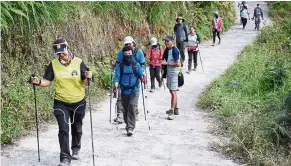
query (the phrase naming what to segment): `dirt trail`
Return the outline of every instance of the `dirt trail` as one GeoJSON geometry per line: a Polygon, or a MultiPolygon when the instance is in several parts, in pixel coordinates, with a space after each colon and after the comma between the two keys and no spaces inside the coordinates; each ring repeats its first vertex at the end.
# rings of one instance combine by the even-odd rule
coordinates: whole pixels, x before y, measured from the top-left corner
{"type": "MultiPolygon", "coordinates": [[[[190,74],[184,74],[185,80],[185,84],[178,93],[178,105],[180,109],[180,115],[175,117],[173,121],[166,120],[166,116],[165,112],[170,106],[170,93],[162,88],[153,93],[145,92],[147,96],[146,107],[150,112],[148,116],[151,131],[148,130],[148,122],[144,121],[142,97],[140,97],[139,107],[140,113],[140,121],[137,122],[135,133],[132,137],[127,137],[124,128],[124,124],[118,126],[114,124],[109,124],[109,96],[105,100],[101,102],[93,104],[93,116],[95,155],[95,163],[99,166],[107,165],[112,166],[146,166],[150,165],[185,166],[192,166],[196,165],[203,166],[228,166],[237,165],[233,161],[218,153],[211,150],[210,146],[217,138],[209,133],[210,120],[206,117],[208,114],[199,110],[195,107],[195,103],[199,95],[210,82],[224,72],[233,62],[239,53],[245,46],[253,41],[258,32],[254,30],[254,23],[249,21],[246,30],[242,30],[242,25],[236,25],[222,35],[222,45],[211,46],[211,41],[204,42],[201,46],[201,53],[204,69],[203,73],[200,62],[197,71],[190,74]]],[[[58,128],[55,121],[54,124],[49,125],[48,130],[40,133],[40,141],[41,163],[37,162],[37,152],[36,139],[35,135],[30,135],[21,139],[12,146],[2,147],[1,156],[1,164],[4,166],[22,166],[45,165],[58,165],[59,159],[58,128]]],[[[72,161],[71,166],[88,166],[92,165],[92,156],[89,113],[88,111],[84,121],[82,144],[82,148],[80,154],[81,160],[77,161],[72,161]]],[[[265,17],[268,21],[267,12],[267,5],[261,2],[265,17]]],[[[254,8],[257,2],[248,2],[252,16],[254,8]]],[[[183,70],[186,71],[186,64],[183,70]]]]}

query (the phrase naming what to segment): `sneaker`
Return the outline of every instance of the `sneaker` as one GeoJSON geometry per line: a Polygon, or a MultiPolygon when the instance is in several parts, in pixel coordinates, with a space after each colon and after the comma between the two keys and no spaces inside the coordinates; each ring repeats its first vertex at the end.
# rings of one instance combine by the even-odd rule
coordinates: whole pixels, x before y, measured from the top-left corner
{"type": "Polygon", "coordinates": [[[174,111],[174,115],[179,115],[179,108],[175,108],[174,111]]]}
{"type": "Polygon", "coordinates": [[[59,163],[58,166],[70,166],[70,163],[68,159],[65,159],[59,163]]]}
{"type": "Polygon", "coordinates": [[[73,150],[72,155],[72,159],[75,160],[79,160],[80,158],[79,154],[79,150],[73,150]]]}
{"type": "Polygon", "coordinates": [[[169,110],[168,119],[169,120],[173,120],[174,118],[174,111],[173,110],[169,110]]]}
{"type": "Polygon", "coordinates": [[[214,46],[216,44],[214,43],[211,45],[214,46]]]}
{"type": "Polygon", "coordinates": [[[150,92],[154,92],[155,90],[155,88],[151,88],[150,92]]]}
{"type": "Polygon", "coordinates": [[[218,44],[220,45],[221,44],[221,40],[219,40],[218,44]]]}
{"type": "Polygon", "coordinates": [[[116,122],[120,124],[124,123],[123,122],[122,118],[119,113],[116,118],[115,117],[114,122],[116,122]]]}
{"type": "Polygon", "coordinates": [[[197,66],[195,66],[193,70],[194,71],[198,70],[197,69],[197,66]]]}
{"type": "Polygon", "coordinates": [[[186,72],[188,74],[190,74],[191,73],[191,69],[186,72]]]}
{"type": "Polygon", "coordinates": [[[127,131],[127,136],[132,136],[133,134],[133,129],[129,128],[127,131]]]}

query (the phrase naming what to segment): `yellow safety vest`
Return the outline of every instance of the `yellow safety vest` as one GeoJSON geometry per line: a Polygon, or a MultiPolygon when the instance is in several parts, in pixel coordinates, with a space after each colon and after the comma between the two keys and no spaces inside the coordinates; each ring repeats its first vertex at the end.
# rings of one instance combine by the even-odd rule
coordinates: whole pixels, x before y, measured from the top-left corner
{"type": "Polygon", "coordinates": [[[68,103],[74,103],[79,101],[83,99],[85,95],[85,90],[83,85],[83,81],[81,79],[81,64],[82,60],[78,57],[74,57],[71,61],[69,65],[66,66],[61,64],[58,59],[54,59],[52,62],[53,71],[54,73],[55,87],[55,99],[68,103]]]}

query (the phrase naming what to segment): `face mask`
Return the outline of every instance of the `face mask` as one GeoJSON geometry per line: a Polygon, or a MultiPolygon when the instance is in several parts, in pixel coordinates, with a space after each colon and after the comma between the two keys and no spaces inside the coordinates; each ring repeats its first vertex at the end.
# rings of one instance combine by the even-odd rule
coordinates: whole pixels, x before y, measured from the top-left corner
{"type": "Polygon", "coordinates": [[[66,61],[60,58],[59,57],[59,62],[64,65],[68,64],[72,59],[73,57],[71,53],[67,53],[70,54],[68,56],[68,60],[66,61]]]}
{"type": "Polygon", "coordinates": [[[132,60],[131,59],[131,56],[129,55],[125,55],[127,56],[123,55],[123,60],[128,61],[132,60]]]}

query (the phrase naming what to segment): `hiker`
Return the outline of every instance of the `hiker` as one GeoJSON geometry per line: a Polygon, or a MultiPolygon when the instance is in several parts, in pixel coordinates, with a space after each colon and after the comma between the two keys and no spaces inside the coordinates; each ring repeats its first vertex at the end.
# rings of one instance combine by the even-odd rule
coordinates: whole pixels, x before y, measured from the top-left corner
{"type": "Polygon", "coordinates": [[[243,30],[244,30],[247,23],[247,19],[249,19],[250,21],[249,12],[246,6],[243,6],[243,8],[240,12],[241,14],[241,18],[243,26],[243,30]]]}
{"type": "Polygon", "coordinates": [[[185,52],[184,54],[185,49],[184,42],[188,41],[187,40],[187,26],[182,22],[184,22],[184,18],[183,20],[182,16],[178,16],[176,19],[176,23],[174,27],[174,31],[176,38],[176,45],[180,52],[181,56],[181,63],[183,67],[184,60],[185,62],[185,52]]]}
{"type": "Polygon", "coordinates": [[[59,129],[58,135],[60,148],[60,162],[59,166],[69,166],[71,162],[71,159],[78,160],[79,158],[79,153],[81,146],[82,128],[86,105],[84,84],[87,85],[89,80],[88,79],[92,78],[92,71],[87,71],[87,67],[83,61],[79,58],[73,55],[68,49],[68,45],[67,41],[63,38],[58,38],[53,44],[54,53],[58,57],[52,60],[46,69],[43,79],[36,78],[32,79],[32,83],[38,86],[44,87],[48,87],[50,85],[51,81],[55,80],[54,85],[55,89],[55,93],[53,109],[54,109],[54,114],[58,123],[59,129]],[[69,118],[71,122],[71,126],[72,144],[71,142],[72,155],[70,154],[69,141],[69,118]]]}
{"type": "Polygon", "coordinates": [[[260,17],[262,17],[262,20],[264,20],[263,16],[263,12],[261,8],[260,9],[260,4],[258,3],[256,8],[254,10],[254,14],[252,19],[255,19],[255,31],[256,29],[259,30],[259,26],[261,21],[260,17]]]}
{"type": "Polygon", "coordinates": [[[212,25],[213,39],[213,47],[215,44],[216,34],[219,40],[218,44],[222,43],[221,42],[221,39],[220,34],[222,31],[223,22],[221,17],[219,17],[217,10],[214,15],[214,19],[213,17],[211,24],[212,25]]]}
{"type": "Polygon", "coordinates": [[[188,35],[188,44],[187,48],[188,52],[188,69],[187,73],[189,74],[191,73],[192,63],[192,58],[194,62],[194,69],[192,70],[196,71],[198,65],[197,60],[198,48],[199,50],[198,45],[200,42],[200,37],[198,33],[196,33],[195,29],[192,25],[190,28],[190,33],[188,35]]]}
{"type": "Polygon", "coordinates": [[[121,94],[120,93],[122,105],[124,109],[123,115],[126,126],[127,135],[129,136],[133,135],[133,130],[135,129],[136,119],[136,110],[138,106],[139,90],[140,86],[139,82],[139,78],[141,81],[146,82],[145,78],[143,74],[142,68],[140,64],[134,61],[132,50],[130,46],[126,45],[122,50],[123,57],[121,62],[118,63],[115,70],[115,74],[113,82],[114,82],[114,93],[116,94],[118,88],[120,88],[121,94]]]}
{"type": "Polygon", "coordinates": [[[241,16],[240,23],[243,24],[243,20],[242,17],[243,19],[242,14],[241,12],[244,8],[245,6],[247,9],[248,6],[246,2],[247,1],[242,1],[242,3],[238,5],[240,13],[240,18],[241,16]]]}
{"type": "Polygon", "coordinates": [[[166,66],[167,70],[167,76],[166,74],[167,82],[167,86],[171,95],[171,107],[167,112],[166,110],[166,114],[168,114],[168,120],[173,120],[174,118],[173,114],[174,115],[179,115],[179,111],[177,106],[177,102],[178,78],[178,74],[179,70],[178,68],[180,65],[180,61],[179,52],[178,48],[174,46],[173,40],[174,40],[172,36],[167,36],[164,38],[165,42],[166,48],[163,55],[163,60],[160,61],[161,64],[166,66]]]}
{"type": "MultiPolygon", "coordinates": [[[[132,60],[138,63],[143,67],[141,68],[145,68],[145,60],[143,51],[139,48],[136,47],[136,44],[134,40],[131,36],[126,36],[124,39],[124,45],[130,46],[131,50],[132,50],[133,56],[131,56],[132,60]]],[[[121,97],[120,88],[119,91],[117,99],[117,116],[115,120],[113,120],[119,123],[122,123],[122,114],[124,111],[124,107],[123,109],[121,101],[121,97]]],[[[123,54],[122,50],[123,49],[119,50],[117,55],[116,62],[117,64],[122,62],[123,60],[123,54]]],[[[139,113],[137,108],[136,111],[136,118],[137,122],[139,120],[138,115],[139,113]]],[[[112,62],[113,65],[115,65],[115,62],[112,62]]],[[[145,79],[147,79],[146,76],[145,79]]]]}
{"type": "Polygon", "coordinates": [[[150,92],[154,92],[155,88],[155,78],[158,82],[160,87],[162,86],[162,82],[160,74],[161,72],[161,65],[159,61],[163,56],[163,49],[157,41],[158,40],[154,37],[152,37],[150,41],[151,46],[148,50],[146,56],[146,58],[150,60],[150,65],[149,72],[150,70],[151,88],[150,92]]]}

